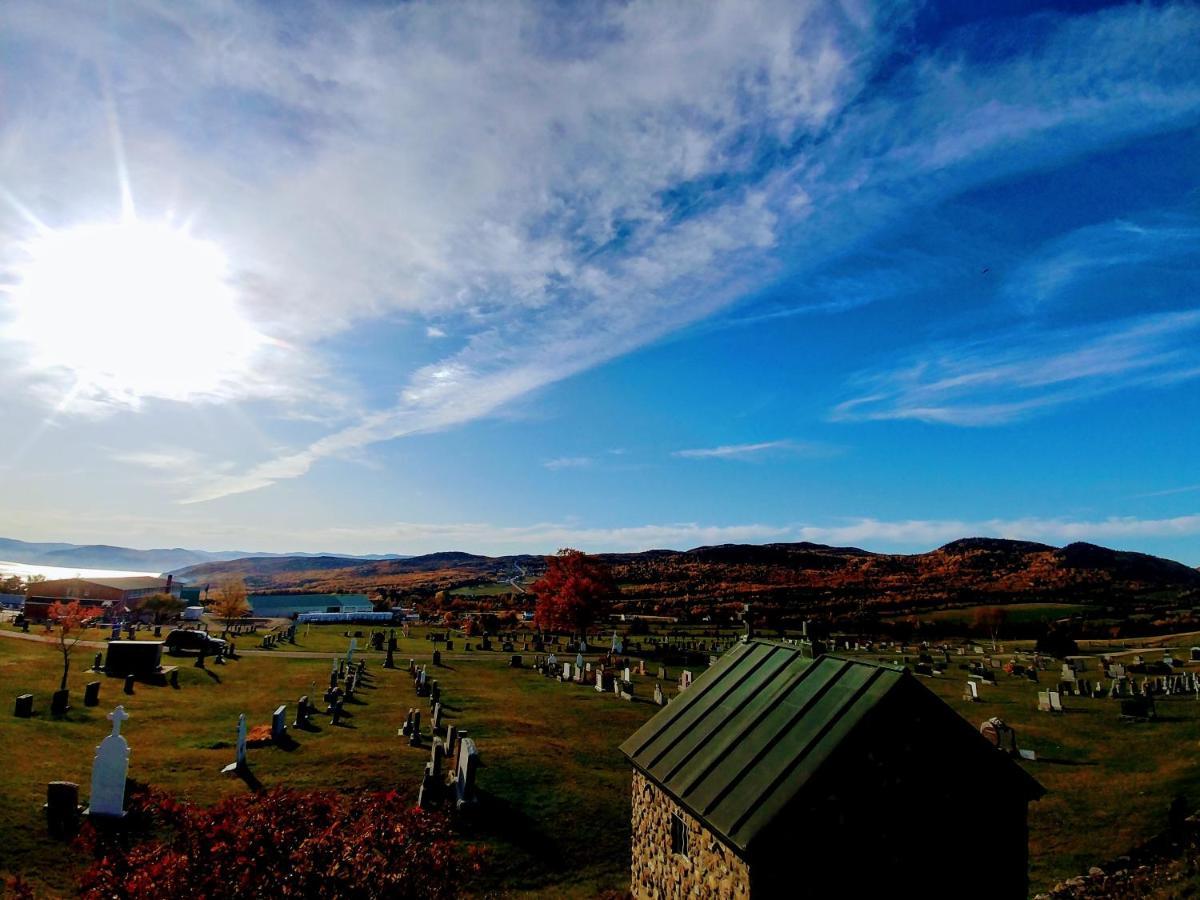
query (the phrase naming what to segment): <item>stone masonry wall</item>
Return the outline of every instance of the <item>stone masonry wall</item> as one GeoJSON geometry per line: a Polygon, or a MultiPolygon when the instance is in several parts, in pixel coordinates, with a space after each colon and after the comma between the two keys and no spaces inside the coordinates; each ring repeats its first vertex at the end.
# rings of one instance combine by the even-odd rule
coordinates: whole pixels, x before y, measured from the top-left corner
{"type": "Polygon", "coordinates": [[[718,898],[725,900],[748,897],[750,888],[749,866],[641,773],[634,770],[632,785],[632,868],[631,891],[634,897],[646,900],[666,900],[670,898],[718,898]],[[671,814],[680,814],[689,831],[689,857],[673,853],[671,847],[671,814]]]}

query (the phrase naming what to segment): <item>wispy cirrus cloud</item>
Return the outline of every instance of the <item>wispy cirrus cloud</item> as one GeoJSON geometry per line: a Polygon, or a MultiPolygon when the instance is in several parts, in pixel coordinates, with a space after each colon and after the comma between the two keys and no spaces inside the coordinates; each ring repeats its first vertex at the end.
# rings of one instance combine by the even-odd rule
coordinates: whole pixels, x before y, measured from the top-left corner
{"type": "Polygon", "coordinates": [[[1111,277],[1115,270],[1137,271],[1151,265],[1159,269],[1172,265],[1186,266],[1194,272],[1196,259],[1200,256],[1200,223],[1191,218],[1176,216],[1148,221],[1122,219],[1076,229],[1049,243],[1020,265],[1006,283],[1005,292],[1012,301],[1030,312],[1052,302],[1071,290],[1087,291],[1098,279],[1111,277]]]}
{"type": "Polygon", "coordinates": [[[559,457],[547,460],[542,463],[543,467],[552,470],[588,468],[595,463],[594,457],[580,456],[574,456],[572,457],[559,457]]]}
{"type": "Polygon", "coordinates": [[[1067,403],[1094,398],[1117,390],[1177,383],[1200,378],[1200,310],[1122,320],[1104,325],[1034,333],[1013,333],[987,341],[930,347],[894,368],[861,373],[853,380],[858,395],[837,405],[830,416],[838,421],[909,420],[964,426],[985,426],[1009,423],[1067,403]]]}
{"type": "Polygon", "coordinates": [[[765,442],[724,445],[707,448],[684,449],[673,451],[672,456],[689,459],[752,460],[773,456],[795,455],[812,457],[832,455],[838,449],[826,444],[785,439],[765,442]]]}
{"type": "MultiPolygon", "coordinates": [[[[81,1],[49,12],[38,2],[9,2],[0,11],[6,38],[21,47],[29,90],[16,96],[0,138],[7,183],[24,186],[56,223],[111,207],[111,187],[94,176],[110,167],[107,111],[91,87],[90,65],[109,72],[136,193],[146,205],[196,211],[196,229],[227,249],[242,301],[261,331],[304,350],[337,332],[401,314],[454,337],[456,349],[433,363],[395,369],[395,404],[362,412],[350,425],[216,477],[186,499],[209,500],[265,487],[376,442],[460,425],[711,315],[787,271],[806,272],[834,258],[886,221],[1004,175],[1179,122],[1200,108],[1194,74],[1200,43],[1200,13],[1185,5],[1111,9],[1076,18],[1047,16],[1038,41],[982,61],[957,42],[892,71],[917,7],[731,0],[711,5],[617,4],[567,10],[535,3],[326,7],[130,4],[110,16],[81,1]]],[[[281,373],[280,396],[306,396],[281,373]]],[[[6,209],[0,230],[23,227],[6,209]]]]}

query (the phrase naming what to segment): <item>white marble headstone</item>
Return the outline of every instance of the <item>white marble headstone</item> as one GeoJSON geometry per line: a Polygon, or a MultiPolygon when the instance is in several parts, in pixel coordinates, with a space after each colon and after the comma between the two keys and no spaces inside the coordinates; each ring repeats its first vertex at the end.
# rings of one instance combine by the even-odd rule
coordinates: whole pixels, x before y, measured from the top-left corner
{"type": "Polygon", "coordinates": [[[246,764],[246,748],[247,734],[246,717],[244,713],[239,715],[238,726],[238,732],[235,761],[222,769],[222,773],[231,773],[244,768],[246,764]]]}
{"type": "Polygon", "coordinates": [[[130,749],[126,740],[120,733],[121,724],[129,716],[119,704],[107,717],[113,724],[113,730],[97,747],[93,767],[90,800],[90,815],[122,817],[125,813],[123,807],[130,749]]]}

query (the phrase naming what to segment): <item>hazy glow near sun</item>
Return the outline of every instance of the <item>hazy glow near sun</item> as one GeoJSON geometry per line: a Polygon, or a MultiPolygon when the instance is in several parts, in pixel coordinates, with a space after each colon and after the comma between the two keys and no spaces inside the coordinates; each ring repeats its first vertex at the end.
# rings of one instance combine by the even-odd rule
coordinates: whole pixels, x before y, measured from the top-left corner
{"type": "Polygon", "coordinates": [[[265,340],[240,313],[228,277],[226,257],[215,244],[191,237],[184,231],[165,225],[129,221],[116,224],[97,224],[46,232],[27,244],[28,256],[12,295],[12,321],[8,333],[29,347],[28,364],[41,370],[68,370],[80,391],[133,403],[146,396],[182,400],[210,395],[248,369],[253,353],[265,340]]]}

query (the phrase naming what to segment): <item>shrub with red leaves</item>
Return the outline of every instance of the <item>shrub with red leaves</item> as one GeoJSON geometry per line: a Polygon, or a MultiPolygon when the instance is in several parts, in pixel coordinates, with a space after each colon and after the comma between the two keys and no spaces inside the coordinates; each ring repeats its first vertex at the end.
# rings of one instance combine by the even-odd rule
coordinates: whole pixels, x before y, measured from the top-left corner
{"type": "Polygon", "coordinates": [[[460,894],[466,879],[481,867],[474,848],[463,849],[452,837],[446,817],[409,807],[394,793],[347,797],[333,792],[276,790],[233,797],[209,808],[181,805],[163,794],[148,790],[130,791],[128,824],[119,832],[104,832],[85,825],[78,844],[95,859],[80,880],[80,895],[86,898],[234,898],[267,896],[317,898],[447,898],[460,894]]]}

